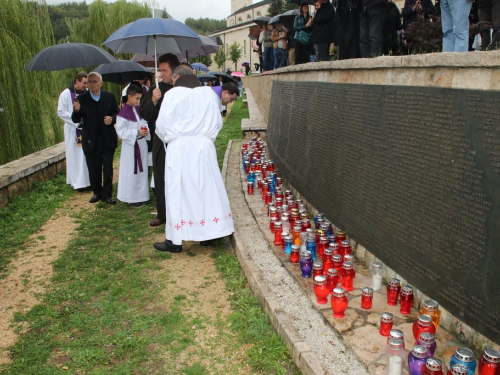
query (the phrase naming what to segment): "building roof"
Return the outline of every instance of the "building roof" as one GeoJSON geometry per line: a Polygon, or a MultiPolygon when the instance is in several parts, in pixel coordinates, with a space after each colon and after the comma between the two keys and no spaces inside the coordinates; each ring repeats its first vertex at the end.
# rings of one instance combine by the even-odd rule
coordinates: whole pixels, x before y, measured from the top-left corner
{"type": "Polygon", "coordinates": [[[210,35],[218,34],[221,33],[244,26],[248,25],[248,26],[253,24],[256,25],[253,20],[245,22],[232,26],[223,28],[215,31],[209,34],[210,35]]]}
{"type": "Polygon", "coordinates": [[[229,17],[242,12],[265,5],[269,4],[273,1],[271,0],[262,0],[264,1],[257,2],[257,3],[246,6],[240,9],[228,16],[229,17]]]}

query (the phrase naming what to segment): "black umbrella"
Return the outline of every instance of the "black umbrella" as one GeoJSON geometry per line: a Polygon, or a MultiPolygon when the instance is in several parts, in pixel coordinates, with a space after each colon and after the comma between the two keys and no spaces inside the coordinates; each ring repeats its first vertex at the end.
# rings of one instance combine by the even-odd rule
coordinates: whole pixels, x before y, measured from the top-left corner
{"type": "Polygon", "coordinates": [[[117,61],[114,57],[104,50],[99,47],[90,44],[76,43],[65,43],[46,48],[36,54],[25,67],[25,70],[32,71],[57,71],[65,69],[88,67],[100,64],[109,63],[117,61]]]}
{"type": "Polygon", "coordinates": [[[282,25],[288,30],[294,29],[293,28],[294,23],[296,16],[300,15],[299,14],[299,10],[297,9],[293,9],[295,10],[290,10],[285,12],[280,15],[279,14],[279,19],[282,25]]]}
{"type": "Polygon", "coordinates": [[[231,82],[235,83],[235,80],[229,75],[225,73],[212,73],[213,75],[217,77],[222,76],[223,78],[223,83],[231,82]]]}
{"type": "Polygon", "coordinates": [[[151,76],[151,72],[148,69],[141,65],[135,62],[127,60],[120,60],[112,63],[102,64],[93,71],[100,73],[102,77],[103,81],[116,83],[119,84],[123,84],[134,80],[143,79],[147,76],[151,76]]]}
{"type": "Polygon", "coordinates": [[[266,25],[268,24],[271,17],[263,16],[259,16],[261,17],[257,17],[252,21],[260,25],[266,25]]]}
{"type": "Polygon", "coordinates": [[[211,74],[202,74],[196,77],[202,82],[204,82],[211,81],[215,83],[218,79],[215,75],[211,74]]]}

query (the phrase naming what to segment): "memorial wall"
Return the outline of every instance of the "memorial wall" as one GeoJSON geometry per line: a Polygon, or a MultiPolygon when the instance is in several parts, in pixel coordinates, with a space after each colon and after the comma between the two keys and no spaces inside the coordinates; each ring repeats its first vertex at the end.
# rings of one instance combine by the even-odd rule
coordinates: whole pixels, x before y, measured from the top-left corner
{"type": "MultiPolygon", "coordinates": [[[[500,344],[500,161],[500,92],[495,90],[479,90],[397,85],[374,85],[293,80],[275,74],[268,109],[268,149],[281,174],[313,207],[324,212],[327,218],[424,294],[439,301],[446,310],[492,341],[500,344]]],[[[252,90],[254,97],[260,95],[252,90]]]]}
{"type": "Polygon", "coordinates": [[[268,148],[280,172],[313,206],[323,211],[326,217],[399,273],[423,293],[439,301],[449,311],[492,340],[500,343],[500,144],[500,94],[496,92],[455,89],[303,82],[276,82],[273,87],[268,128],[268,148]]]}

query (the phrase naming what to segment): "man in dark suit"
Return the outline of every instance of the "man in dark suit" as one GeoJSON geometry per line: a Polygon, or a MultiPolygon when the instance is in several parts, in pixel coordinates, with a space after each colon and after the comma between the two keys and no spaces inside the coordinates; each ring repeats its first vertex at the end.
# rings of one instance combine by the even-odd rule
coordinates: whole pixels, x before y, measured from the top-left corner
{"type": "Polygon", "coordinates": [[[165,93],[173,87],[172,82],[172,73],[180,63],[176,55],[168,53],[159,57],[158,64],[159,74],[161,78],[161,82],[159,82],[158,87],[152,87],[142,99],[139,111],[141,116],[148,121],[148,125],[150,130],[153,144],[152,147],[153,171],[154,178],[157,215],[156,219],[150,222],[150,226],[158,226],[164,224],[166,220],[165,187],[165,144],[155,134],[156,122],[165,93]]]}
{"type": "Polygon", "coordinates": [[[83,121],[82,132],[82,147],[85,155],[89,173],[90,181],[94,194],[89,203],[95,203],[102,199],[104,201],[109,204],[116,204],[116,202],[112,197],[113,159],[114,153],[117,146],[117,135],[114,125],[116,121],[116,116],[119,111],[115,97],[113,93],[101,90],[103,84],[101,74],[92,71],[88,76],[88,91],[78,97],[73,104],[72,120],[76,123],[83,121]]]}

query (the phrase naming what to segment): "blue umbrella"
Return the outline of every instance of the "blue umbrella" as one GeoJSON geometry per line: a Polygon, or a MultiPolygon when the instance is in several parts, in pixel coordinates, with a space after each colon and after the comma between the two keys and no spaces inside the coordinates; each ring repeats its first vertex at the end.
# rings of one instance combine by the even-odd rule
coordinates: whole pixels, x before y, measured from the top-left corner
{"type": "Polygon", "coordinates": [[[142,18],[123,26],[114,32],[103,44],[115,52],[120,53],[129,53],[152,54],[156,56],[159,53],[180,53],[189,49],[203,45],[200,37],[190,28],[184,24],[175,20],[160,18],[142,18]]]}
{"type": "Polygon", "coordinates": [[[205,72],[209,72],[209,71],[208,67],[204,64],[200,63],[194,63],[190,65],[195,70],[205,72]]]}

